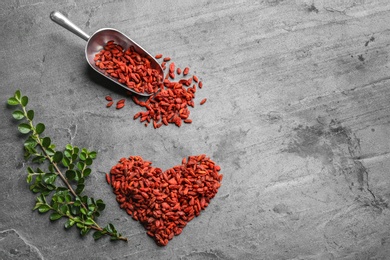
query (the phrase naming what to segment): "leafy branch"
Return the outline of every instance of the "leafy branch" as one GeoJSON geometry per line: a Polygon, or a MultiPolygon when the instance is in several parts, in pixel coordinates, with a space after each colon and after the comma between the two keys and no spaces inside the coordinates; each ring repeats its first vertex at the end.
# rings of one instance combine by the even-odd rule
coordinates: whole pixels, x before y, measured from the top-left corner
{"type": "Polygon", "coordinates": [[[25,159],[37,164],[47,166],[47,172],[38,167],[34,170],[31,166],[27,168],[27,182],[30,186],[31,191],[38,194],[33,210],[38,210],[39,213],[51,212],[50,217],[51,222],[66,217],[65,228],[68,229],[75,225],[79,229],[82,236],[86,235],[92,228],[94,231],[93,236],[95,241],[105,235],[109,235],[111,240],[120,240],[127,241],[127,238],[118,233],[113,224],[110,223],[104,227],[100,227],[96,222],[96,219],[105,208],[104,202],[100,199],[96,200],[93,198],[82,194],[85,187],[85,180],[92,172],[90,167],[97,155],[96,152],[68,144],[63,151],[56,150],[56,146],[52,143],[50,137],[41,137],[46,127],[43,123],[33,124],[34,114],[34,110],[27,110],[28,96],[22,96],[19,90],[15,92],[14,96],[8,99],[8,104],[12,106],[19,106],[22,110],[15,110],[12,114],[14,119],[24,121],[17,126],[20,133],[29,135],[24,143],[25,159]],[[61,182],[62,186],[57,183],[61,182]]]}

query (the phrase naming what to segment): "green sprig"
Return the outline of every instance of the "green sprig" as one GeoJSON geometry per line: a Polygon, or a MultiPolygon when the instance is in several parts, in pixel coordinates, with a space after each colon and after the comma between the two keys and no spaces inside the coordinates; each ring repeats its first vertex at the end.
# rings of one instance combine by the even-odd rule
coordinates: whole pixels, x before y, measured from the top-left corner
{"type": "Polygon", "coordinates": [[[12,115],[14,119],[22,121],[18,126],[19,132],[28,136],[24,143],[25,159],[38,164],[47,163],[47,172],[38,167],[34,170],[31,166],[27,168],[27,182],[31,191],[38,194],[35,205],[33,209],[43,214],[47,212],[51,212],[49,217],[52,222],[63,218],[67,219],[64,225],[66,229],[76,226],[79,229],[82,236],[86,235],[91,229],[94,230],[93,238],[96,240],[106,235],[110,236],[110,240],[119,240],[128,241],[118,232],[111,223],[102,228],[95,222],[105,208],[104,202],[100,199],[96,200],[83,194],[85,186],[85,179],[90,175],[92,171],[90,167],[98,154],[94,151],[90,151],[85,148],[80,149],[79,147],[68,144],[63,151],[58,151],[49,137],[41,137],[46,128],[43,123],[34,124],[34,111],[26,108],[29,100],[27,96],[22,96],[21,92],[17,90],[14,95],[8,99],[8,105],[21,107],[21,110],[17,110],[13,111],[12,115]]]}

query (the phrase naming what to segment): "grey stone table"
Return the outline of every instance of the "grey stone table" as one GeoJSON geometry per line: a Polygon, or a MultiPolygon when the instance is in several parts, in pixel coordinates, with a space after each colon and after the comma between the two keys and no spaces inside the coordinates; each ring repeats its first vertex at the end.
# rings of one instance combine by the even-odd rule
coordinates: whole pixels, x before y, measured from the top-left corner
{"type": "Polygon", "coordinates": [[[2,3],[0,11],[1,141],[0,214],[0,259],[390,259],[390,57],[390,3],[386,0],[339,0],[193,1],[155,1],[93,0],[72,1],[9,0],[2,3]],[[89,34],[103,27],[112,27],[124,32],[153,54],[161,53],[172,57],[177,66],[188,66],[204,81],[204,87],[196,93],[195,106],[191,111],[192,124],[186,124],[179,128],[173,125],[156,129],[133,120],[133,115],[142,109],[128,100],[123,110],[107,109],[104,97],[110,94],[114,99],[127,98],[122,91],[100,77],[88,67],[84,57],[84,41],[52,22],[48,14],[54,10],[61,11],[89,34]],[[23,135],[18,134],[16,123],[5,101],[18,89],[30,97],[30,108],[36,110],[36,119],[46,125],[46,132],[60,148],[68,143],[97,150],[98,156],[86,186],[87,193],[106,202],[107,206],[99,221],[112,221],[118,229],[129,238],[129,242],[110,242],[107,238],[94,242],[92,236],[80,237],[76,229],[67,231],[63,229],[64,220],[50,223],[48,216],[32,211],[36,198],[29,190],[25,178],[28,165],[23,158],[23,135]],[[217,195],[207,209],[165,247],[159,247],[146,234],[142,226],[119,208],[111,189],[105,182],[105,173],[122,157],[138,154],[163,170],[179,164],[182,157],[204,153],[221,166],[224,179],[217,195]],[[203,97],[209,99],[205,105],[198,106],[203,97]]]}

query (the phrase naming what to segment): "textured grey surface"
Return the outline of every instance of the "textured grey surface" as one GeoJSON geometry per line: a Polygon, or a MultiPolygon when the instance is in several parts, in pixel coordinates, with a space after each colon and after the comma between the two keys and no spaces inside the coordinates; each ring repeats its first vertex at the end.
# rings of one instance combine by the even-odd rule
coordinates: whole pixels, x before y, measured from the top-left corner
{"type": "Polygon", "coordinates": [[[0,79],[2,112],[0,116],[1,133],[0,220],[0,259],[390,259],[390,211],[388,205],[390,197],[390,44],[390,5],[387,0],[214,1],[122,1],[94,0],[72,1],[9,0],[3,2],[0,11],[0,79]],[[124,94],[89,69],[84,57],[84,41],[49,20],[51,10],[60,10],[89,34],[103,27],[112,27],[124,32],[150,52],[167,54],[181,67],[190,66],[204,82],[204,88],[196,93],[196,103],[207,96],[208,102],[191,110],[193,124],[155,129],[144,126],[131,117],[141,109],[129,101],[123,110],[106,109],[104,96],[108,94],[119,100],[124,94]],[[103,223],[111,220],[129,239],[128,243],[111,243],[106,238],[94,243],[91,236],[80,238],[76,230],[64,231],[63,222],[51,223],[47,217],[31,211],[35,199],[25,181],[27,165],[23,161],[23,136],[17,133],[17,125],[5,100],[18,88],[30,97],[30,107],[36,111],[36,119],[47,124],[46,132],[60,148],[69,143],[99,151],[93,173],[87,182],[86,193],[105,200],[107,208],[99,220],[103,223]],[[145,233],[144,229],[119,208],[103,175],[122,157],[138,154],[164,170],[180,163],[183,157],[204,153],[221,166],[224,179],[219,192],[208,208],[165,247],[158,247],[145,233]]]}

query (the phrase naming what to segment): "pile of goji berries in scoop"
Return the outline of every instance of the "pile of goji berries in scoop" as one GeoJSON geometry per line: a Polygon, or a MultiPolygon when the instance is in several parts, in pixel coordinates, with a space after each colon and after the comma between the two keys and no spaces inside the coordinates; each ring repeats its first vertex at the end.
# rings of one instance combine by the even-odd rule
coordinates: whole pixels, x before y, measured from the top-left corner
{"type": "Polygon", "coordinates": [[[117,44],[113,41],[108,41],[102,50],[94,56],[95,65],[113,78],[117,78],[119,83],[125,84],[129,88],[139,93],[146,93],[151,94],[157,92],[163,79],[159,71],[151,68],[151,61],[147,58],[142,56],[136,52],[133,46],[132,46],[125,51],[122,46],[117,44]]]}
{"type": "Polygon", "coordinates": [[[165,246],[176,235],[180,234],[189,221],[200,215],[201,210],[205,209],[216,194],[220,185],[223,175],[219,173],[220,167],[204,155],[192,156],[182,159],[182,164],[174,167],[163,172],[160,168],[153,168],[151,162],[143,160],[140,156],[131,156],[128,158],[123,158],[111,169],[110,174],[106,174],[107,181],[112,187],[117,200],[121,208],[125,210],[133,219],[141,222],[147,231],[148,235],[155,239],[158,245],[165,246]]]}
{"type": "MultiPolygon", "coordinates": [[[[164,71],[168,68],[165,79],[162,79],[158,76],[158,72],[150,67],[150,60],[141,56],[132,48],[125,50],[119,45],[110,40],[103,49],[95,57],[95,65],[113,77],[118,78],[118,82],[122,83],[139,93],[151,93],[152,95],[145,101],[140,101],[135,95],[131,96],[134,103],[147,109],[135,114],[133,118],[135,120],[139,118],[145,125],[152,124],[154,128],[158,128],[163,125],[174,124],[180,128],[182,122],[189,124],[193,121],[189,118],[190,112],[189,107],[195,107],[194,99],[197,88],[202,88],[203,84],[196,75],[189,76],[190,69],[187,67],[182,70],[181,68],[176,68],[175,63],[168,57],[163,58],[162,54],[155,55],[156,60],[163,59],[161,65],[164,71]],[[179,81],[173,81],[177,76],[183,76],[179,81]]],[[[123,108],[125,104],[124,99],[120,99],[116,105],[117,110],[123,108]]],[[[111,96],[106,96],[107,103],[107,107],[111,107],[114,103],[111,96]]],[[[202,105],[206,102],[206,98],[199,103],[202,105]]]]}

